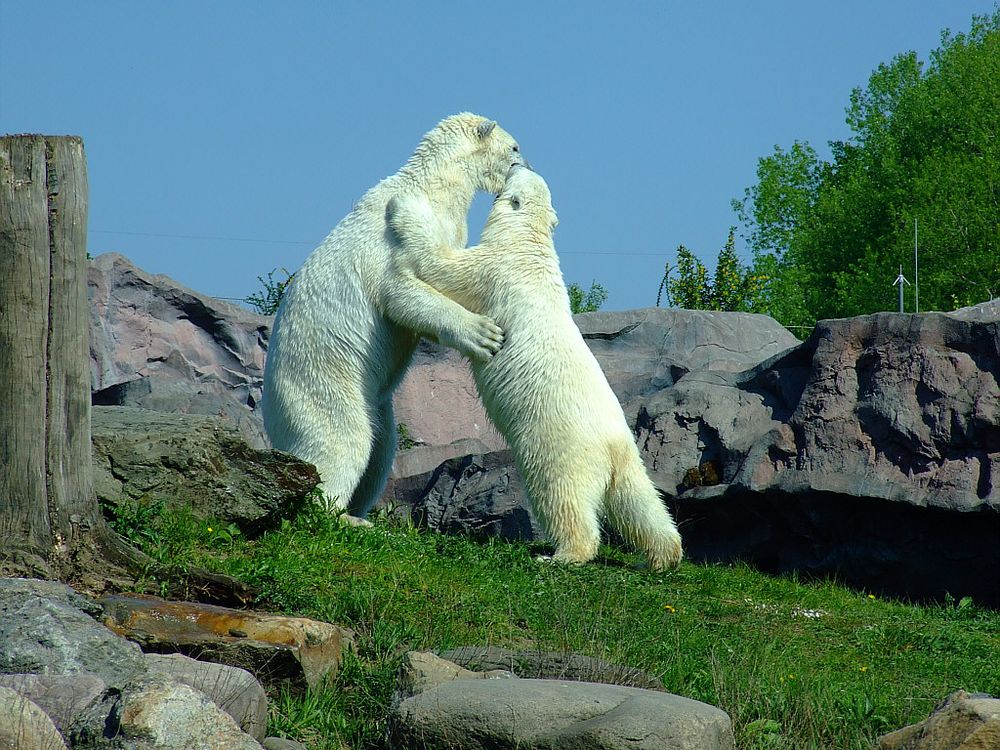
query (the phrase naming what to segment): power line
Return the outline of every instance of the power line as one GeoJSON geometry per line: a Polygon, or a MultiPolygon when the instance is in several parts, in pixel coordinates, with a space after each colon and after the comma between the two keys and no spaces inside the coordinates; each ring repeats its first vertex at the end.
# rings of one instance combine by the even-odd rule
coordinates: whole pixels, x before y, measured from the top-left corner
{"type": "MultiPolygon", "coordinates": [[[[101,234],[135,236],[173,239],[270,244],[279,244],[309,246],[314,247],[319,243],[306,241],[301,241],[234,237],[159,233],[130,231],[91,229],[88,231],[95,234],[101,234]]],[[[629,251],[596,251],[574,250],[559,250],[558,255],[638,256],[649,257],[663,257],[665,253],[629,251]]]]}
{"type": "Polygon", "coordinates": [[[90,229],[91,233],[137,236],[177,239],[217,241],[245,242],[271,244],[315,245],[315,243],[303,241],[279,240],[252,238],[226,237],[217,236],[195,235],[172,234],[144,232],[90,229]]]}

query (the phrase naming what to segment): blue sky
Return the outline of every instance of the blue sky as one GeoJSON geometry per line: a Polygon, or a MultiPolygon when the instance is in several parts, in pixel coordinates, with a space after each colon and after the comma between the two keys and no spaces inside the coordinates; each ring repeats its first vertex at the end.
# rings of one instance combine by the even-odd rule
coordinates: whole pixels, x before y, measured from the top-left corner
{"type": "MultiPolygon", "coordinates": [[[[567,282],[600,282],[609,290],[608,310],[653,305],[664,264],[683,243],[712,265],[735,218],[729,203],[753,183],[757,159],[797,139],[808,140],[824,154],[826,141],[848,137],[843,113],[852,87],[864,85],[873,68],[902,51],[916,50],[923,60],[938,45],[941,28],[966,31],[973,15],[992,11],[993,0],[844,0],[840,2],[434,2],[66,2],[0,0],[0,133],[78,134],[84,138],[90,181],[90,253],[121,252],[147,271],[166,274],[204,294],[240,298],[260,288],[257,277],[278,266],[294,271],[365,190],[401,166],[422,135],[444,116],[466,109],[495,118],[519,139],[524,153],[549,183],[560,219],[555,241],[567,282]]],[[[470,238],[477,238],[489,204],[481,196],[470,215],[470,238]]]]}

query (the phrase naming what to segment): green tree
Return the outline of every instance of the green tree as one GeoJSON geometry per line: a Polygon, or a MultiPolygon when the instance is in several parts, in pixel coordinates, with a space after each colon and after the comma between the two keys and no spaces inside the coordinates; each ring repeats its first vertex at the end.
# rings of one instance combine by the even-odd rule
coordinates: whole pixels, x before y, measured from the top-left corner
{"type": "Polygon", "coordinates": [[[742,265],[735,249],[735,229],[730,229],[726,244],[719,253],[714,274],[710,275],[707,267],[688,249],[682,245],[677,248],[677,276],[672,276],[673,267],[668,263],[657,299],[657,306],[665,291],[668,304],[679,308],[724,311],[758,312],[760,307],[762,286],[755,270],[742,265]]]}
{"type": "Polygon", "coordinates": [[[572,283],[566,285],[572,314],[597,311],[607,299],[608,294],[605,287],[593,280],[590,288],[585,292],[580,284],[572,283]]]}
{"type": "Polygon", "coordinates": [[[852,91],[846,113],[852,135],[847,141],[831,143],[831,161],[820,161],[809,144],[797,142],[787,151],[780,148],[758,162],[757,181],[734,206],[753,254],[755,274],[763,279],[765,309],[785,324],[811,324],[815,319],[895,309],[896,293],[891,284],[901,263],[912,270],[914,221],[919,225],[920,309],[950,309],[988,299],[1000,293],[1000,138],[1000,9],[989,16],[975,17],[967,34],[942,34],[941,44],[924,66],[911,51],[877,67],[864,87],[852,91]]]}
{"type": "Polygon", "coordinates": [[[677,247],[677,278],[671,278],[672,267],[668,264],[660,288],[666,292],[667,305],[686,309],[706,309],[711,293],[708,271],[702,262],[684,244],[677,247]]]}

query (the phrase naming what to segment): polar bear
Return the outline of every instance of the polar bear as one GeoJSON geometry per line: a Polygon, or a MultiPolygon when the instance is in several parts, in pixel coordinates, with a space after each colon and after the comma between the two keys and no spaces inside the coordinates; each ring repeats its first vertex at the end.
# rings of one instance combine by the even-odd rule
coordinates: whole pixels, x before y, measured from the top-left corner
{"type": "Polygon", "coordinates": [[[523,162],[516,140],[492,120],[466,112],[446,118],[425,135],[404,167],[369,190],[297,271],[276,314],[264,374],[263,424],[273,446],[316,464],[329,509],[352,513],[343,520],[355,522],[366,515],[382,491],[393,460],[397,439],[391,396],[403,376],[421,335],[455,348],[473,361],[488,359],[502,346],[503,332],[490,318],[467,310],[407,272],[390,264],[393,247],[384,219],[388,199],[401,192],[423,194],[442,236],[461,247],[467,240],[467,214],[475,191],[500,192],[510,165],[523,162]]]}
{"type": "Polygon", "coordinates": [[[401,273],[412,273],[468,309],[493,319],[505,332],[504,346],[490,359],[471,360],[475,381],[488,415],[509,443],[539,522],[556,543],[556,560],[583,564],[597,555],[602,515],[630,543],[645,553],[653,570],[676,566],[682,555],[681,540],[673,520],[648,476],[620,405],[574,321],[551,236],[557,221],[545,180],[526,167],[512,167],[506,185],[493,204],[478,247],[457,250],[446,241],[448,227],[437,220],[432,206],[421,193],[398,195],[387,205],[387,222],[403,246],[391,260],[401,273]]]}

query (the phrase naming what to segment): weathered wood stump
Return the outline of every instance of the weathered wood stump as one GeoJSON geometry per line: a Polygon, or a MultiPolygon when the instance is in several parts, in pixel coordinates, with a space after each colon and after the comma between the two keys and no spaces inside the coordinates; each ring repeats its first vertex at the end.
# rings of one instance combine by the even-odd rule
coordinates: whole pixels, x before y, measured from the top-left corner
{"type": "Polygon", "coordinates": [[[93,590],[132,588],[135,582],[131,572],[162,578],[180,595],[243,604],[255,597],[252,589],[229,577],[194,568],[180,579],[129,545],[105,524],[93,487],[90,416],[91,404],[87,283],[87,174],[82,139],[70,136],[17,135],[0,137],[0,575],[60,578],[93,590]]]}
{"type": "Polygon", "coordinates": [[[24,135],[0,137],[0,560],[26,570],[49,574],[63,567],[78,544],[82,533],[102,524],[92,489],[86,274],[87,174],[81,138],[24,135]]]}

